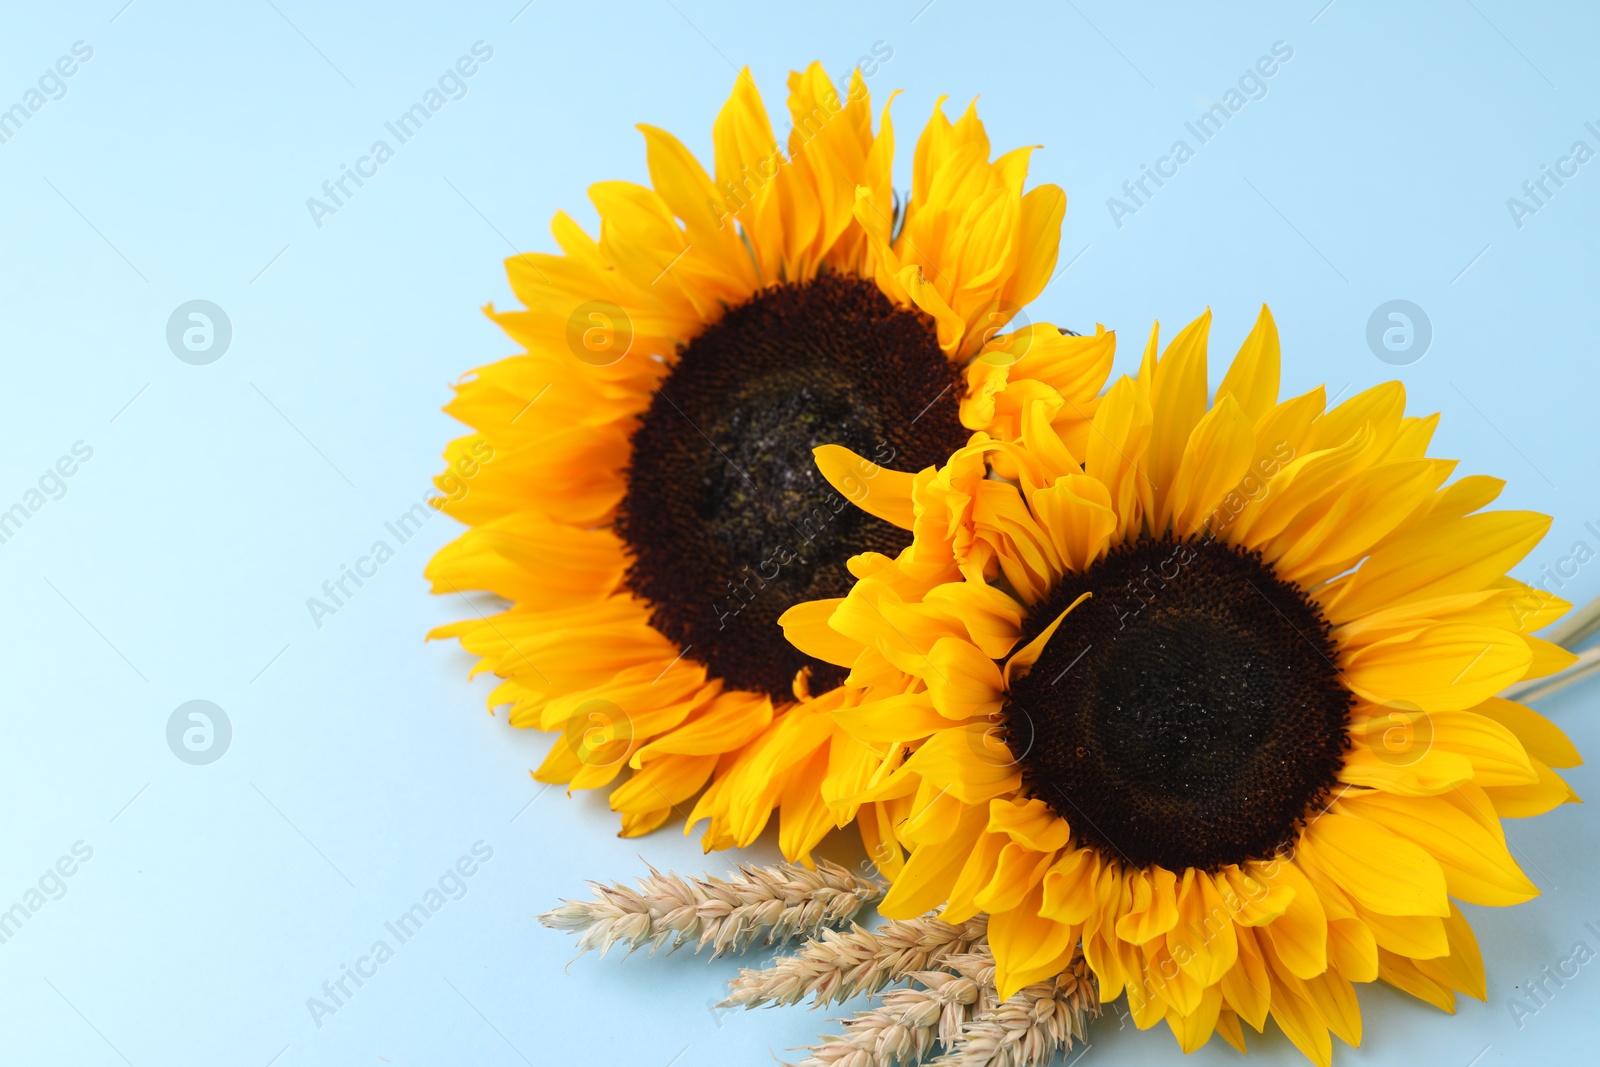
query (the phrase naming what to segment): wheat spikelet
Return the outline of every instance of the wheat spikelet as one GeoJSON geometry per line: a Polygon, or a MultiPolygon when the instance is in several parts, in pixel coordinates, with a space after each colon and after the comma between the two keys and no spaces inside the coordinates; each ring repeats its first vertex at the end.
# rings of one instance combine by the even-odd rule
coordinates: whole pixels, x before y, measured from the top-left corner
{"type": "MultiPolygon", "coordinates": [[[[1054,978],[1031,985],[1004,1002],[979,1013],[964,1025],[957,1045],[934,1062],[935,1067],[1043,1067],[1059,1052],[1070,1049],[1075,1040],[1082,1041],[1087,1023],[1099,1010],[1099,998],[1085,962],[1079,954],[1068,969],[1054,978]]],[[[990,981],[993,976],[991,960],[989,967],[990,981]]]]}
{"type": "Polygon", "coordinates": [[[918,986],[890,990],[882,994],[881,1006],[860,1012],[845,1022],[842,1034],[825,1038],[807,1051],[811,1054],[796,1067],[889,1067],[922,1062],[936,1043],[948,1050],[959,1040],[964,1025],[977,1014],[989,1010],[995,999],[993,987],[949,971],[919,971],[908,975],[918,986]]]}
{"type": "Polygon", "coordinates": [[[805,943],[795,954],[777,957],[767,968],[745,969],[728,983],[729,995],[720,1006],[747,1007],[789,1004],[811,997],[818,1007],[840,1002],[859,995],[877,992],[886,986],[939,963],[946,956],[967,952],[986,937],[987,917],[980,916],[955,926],[930,915],[908,920],[890,920],[872,931],[858,926],[849,931],[826,930],[805,943]]]}
{"type": "Polygon", "coordinates": [[[731,952],[742,952],[758,941],[768,945],[803,936],[813,937],[850,922],[865,907],[882,898],[883,886],[823,860],[815,871],[790,864],[761,867],[742,865],[726,878],[685,878],[651,868],[634,888],[590,882],[596,897],[588,901],[569,901],[537,918],[547,927],[579,933],[580,954],[596,948],[603,954],[617,944],[627,944],[630,952],[648,945],[652,954],[666,944],[669,952],[692,942],[697,953],[709,947],[713,958],[731,952]]]}

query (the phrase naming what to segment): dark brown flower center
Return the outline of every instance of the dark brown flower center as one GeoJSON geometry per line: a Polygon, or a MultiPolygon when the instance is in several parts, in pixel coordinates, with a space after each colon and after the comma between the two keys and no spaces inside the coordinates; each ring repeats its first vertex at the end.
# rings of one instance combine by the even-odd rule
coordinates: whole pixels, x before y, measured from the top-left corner
{"type": "Polygon", "coordinates": [[[1331,789],[1342,762],[1351,695],[1342,682],[1326,620],[1298,587],[1282,580],[1257,555],[1213,540],[1144,539],[1118,548],[1080,574],[1071,575],[1028,615],[1031,638],[1083,592],[1094,594],[1065,618],[1030,672],[1013,686],[1005,713],[1007,738],[1029,790],[1069,822],[1079,842],[1133,867],[1206,868],[1270,857],[1289,842],[1331,789]]]}
{"type": "Polygon", "coordinates": [[[815,466],[812,449],[836,443],[888,468],[913,471],[945,461],[968,437],[957,419],[962,381],[923,316],[894,306],[870,280],[827,274],[805,284],[772,287],[736,308],[680,350],[678,361],[659,388],[632,438],[632,459],[616,526],[633,556],[626,581],[652,608],[652,624],[730,686],[788,698],[797,670],[813,667],[813,690],[838,683],[845,672],[805,656],[787,643],[776,619],[798,602],[845,595],[853,581],[844,563],[860,551],[895,554],[910,543],[910,534],[857,509],[827,483],[815,466]]]}

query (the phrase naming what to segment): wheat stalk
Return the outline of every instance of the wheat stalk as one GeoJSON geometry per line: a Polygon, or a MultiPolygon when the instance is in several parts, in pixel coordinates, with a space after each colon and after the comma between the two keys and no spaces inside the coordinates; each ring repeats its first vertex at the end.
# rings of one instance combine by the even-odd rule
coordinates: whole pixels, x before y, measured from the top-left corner
{"type": "Polygon", "coordinates": [[[742,865],[726,878],[687,878],[649,868],[649,876],[639,879],[636,888],[590,882],[596,898],[586,901],[569,901],[537,918],[547,927],[579,933],[579,954],[598,948],[602,955],[618,943],[628,945],[630,952],[648,945],[652,954],[666,944],[669,952],[692,942],[697,953],[709,947],[714,958],[730,952],[742,952],[758,941],[768,945],[803,936],[811,938],[851,922],[863,908],[882,898],[883,886],[823,860],[815,871],[787,863],[764,868],[742,865]]]}
{"type": "MultiPolygon", "coordinates": [[[[1004,1002],[979,1013],[964,1025],[956,1045],[934,1062],[934,1067],[1043,1067],[1060,1051],[1069,1050],[1075,1040],[1083,1040],[1088,1020],[1099,1013],[1099,997],[1083,957],[1076,954],[1069,968],[1055,977],[1027,987],[1004,1002]]],[[[992,982],[992,963],[988,973],[992,982]]]]}
{"type": "Polygon", "coordinates": [[[883,1067],[924,1062],[936,1045],[944,1049],[938,1067],[1039,1067],[1083,1037],[1086,1023],[1100,1009],[1094,984],[1080,955],[1063,974],[1028,987],[1001,1004],[995,986],[995,963],[987,942],[987,917],[982,915],[956,925],[930,915],[908,920],[889,920],[876,929],[839,929],[883,896],[884,886],[825,861],[814,871],[787,864],[763,868],[743,865],[726,878],[687,878],[653,869],[632,888],[591,882],[595,899],[568,902],[538,917],[545,926],[578,933],[580,953],[627,944],[630,952],[648,945],[652,954],[666,944],[669,952],[688,944],[717,956],[800,937],[808,938],[794,954],[777,957],[767,968],[742,969],[719,1008],[791,1004],[807,998],[822,1007],[863,995],[877,995],[880,1003],[845,1020],[842,1033],[823,1038],[798,1067],[883,1067]],[[914,984],[883,992],[889,984],[908,980],[914,984]]]}
{"type": "MultiPolygon", "coordinates": [[[[996,997],[992,982],[993,964],[985,946],[976,957],[988,963],[988,979],[942,970],[912,972],[908,977],[921,986],[893,989],[881,994],[882,1006],[859,1012],[844,1023],[843,1033],[828,1037],[806,1050],[811,1054],[796,1067],[891,1067],[898,1063],[921,1063],[936,1042],[946,1050],[955,1046],[969,1020],[993,1007],[996,997]]],[[[945,956],[939,963],[956,968],[963,957],[945,956]]]]}
{"type": "Polygon", "coordinates": [[[930,915],[908,920],[890,920],[870,931],[858,926],[849,931],[825,930],[805,943],[795,954],[778,957],[767,968],[745,969],[728,983],[729,995],[719,1006],[746,1007],[792,1004],[810,996],[819,1007],[877,991],[916,972],[925,970],[949,956],[966,952],[986,938],[987,920],[982,915],[955,926],[930,915]]]}

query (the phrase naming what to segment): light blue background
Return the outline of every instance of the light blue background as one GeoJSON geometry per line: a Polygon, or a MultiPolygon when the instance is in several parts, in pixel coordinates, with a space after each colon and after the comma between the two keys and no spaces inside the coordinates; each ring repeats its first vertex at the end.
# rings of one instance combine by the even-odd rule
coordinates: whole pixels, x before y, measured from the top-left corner
{"type": "MultiPolygon", "coordinates": [[[[689,1064],[762,1063],[824,1030],[826,1015],[796,1008],[741,1015],[708,1012],[735,960],[583,958],[531,917],[592,878],[632,878],[646,860],[684,871],[727,868],[673,831],[621,842],[601,797],[567,798],[528,779],[547,742],[487,715],[464,653],[421,636],[467,608],[426,594],[421,566],[454,531],[438,517],[319,629],[305,604],[421,496],[456,425],[438,411],[456,375],[513,350],[478,307],[510,300],[500,260],[515,250],[552,250],[546,224],[559,207],[590,223],[587,184],[646,175],[636,121],[676,130],[701,156],[738,64],[750,63],[777,118],[787,70],[820,57],[837,77],[879,41],[894,52],[870,83],[876,101],[898,86],[899,184],[908,185],[910,148],[937,94],[977,95],[997,148],[1040,142],[1032,178],[1061,184],[1070,197],[1060,274],[1031,311],[1035,320],[1122,330],[1120,369],[1130,369],[1153,316],[1172,329],[1210,305],[1215,311],[1213,376],[1268,300],[1284,335],[1285,394],[1322,382],[1345,395],[1394,375],[1363,340],[1371,310],[1394,297],[1425,307],[1436,333],[1426,358],[1401,370],[1415,412],[1444,411],[1434,451],[1511,481],[1502,502],[1554,514],[1554,530],[1517,573],[1534,580],[1598,528],[1594,295],[1600,163],[1590,164],[1519,230],[1505,202],[1600,120],[1599,15],[1579,3],[1533,10],[1502,0],[1416,4],[1115,5],[1102,0],[1014,9],[962,0],[772,5],[690,1],[410,4],[100,2],[10,6],[0,40],[0,107],[12,102],[79,39],[94,56],[0,151],[1,509],[81,439],[95,454],[0,552],[6,740],[0,747],[0,909],[81,839],[94,855],[0,952],[0,1062],[35,1064],[689,1064]],[[319,230],[304,203],[480,39],[495,55],[440,114],[319,230]],[[305,1003],[480,839],[494,859],[336,1015],[315,1027],[305,1003]],[[1105,205],[1278,40],[1295,50],[1268,87],[1119,230],[1105,205]],[[169,313],[194,297],[225,307],[235,331],[230,351],[209,367],[180,363],[163,339],[169,313]],[[166,748],[168,715],[195,697],[226,708],[235,736],[220,763],[189,767],[166,748]]],[[[1362,990],[1367,1049],[1338,1048],[1338,1062],[1482,1064],[1592,1059],[1600,964],[1591,964],[1519,1029],[1507,998],[1600,925],[1595,810],[1570,807],[1508,832],[1544,897],[1512,911],[1471,909],[1491,974],[1489,1004],[1466,1001],[1455,1020],[1381,986],[1362,990]]],[[[1175,1063],[1176,1043],[1104,1019],[1083,1063],[1175,1063]]],[[[1590,755],[1600,753],[1600,686],[1551,699],[1544,708],[1590,755]]],[[[1256,1062],[1298,1062],[1281,1034],[1253,1040],[1256,1062]]],[[[1561,592],[1580,602],[1600,591],[1600,566],[1588,565],[1561,592]]],[[[1191,1062],[1235,1062],[1219,1039],[1191,1062]]],[[[1569,777],[1593,795],[1593,770],[1569,777]]]]}

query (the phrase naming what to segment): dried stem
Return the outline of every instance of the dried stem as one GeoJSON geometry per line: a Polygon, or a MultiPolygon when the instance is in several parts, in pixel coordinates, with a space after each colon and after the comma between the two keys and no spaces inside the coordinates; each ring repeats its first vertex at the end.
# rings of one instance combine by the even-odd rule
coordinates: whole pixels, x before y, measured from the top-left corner
{"type": "Polygon", "coordinates": [[[828,929],[804,944],[795,954],[778,957],[767,968],[745,969],[728,984],[729,995],[721,1006],[747,1007],[789,1004],[811,997],[817,1006],[825,1006],[879,990],[916,972],[928,969],[949,955],[964,953],[986,938],[987,922],[983,915],[956,926],[929,915],[909,920],[890,920],[870,932],[858,926],[848,932],[828,929]]]}
{"type": "Polygon", "coordinates": [[[814,937],[849,923],[867,906],[882,898],[883,886],[824,860],[815,871],[787,863],[765,868],[743,865],[725,879],[710,877],[688,879],[654,869],[633,888],[591,882],[595,900],[566,902],[538,918],[547,927],[580,933],[579,953],[598,948],[602,955],[617,943],[628,944],[630,952],[648,944],[652,953],[666,944],[671,951],[691,942],[697,953],[709,947],[713,957],[744,951],[758,941],[768,945],[798,937],[814,937]]]}
{"type": "Polygon", "coordinates": [[[1531,703],[1552,695],[1573,684],[1600,673],[1600,645],[1580,652],[1577,661],[1568,667],[1548,676],[1516,683],[1501,693],[1507,698],[1523,703],[1531,703]]]}
{"type": "Polygon", "coordinates": [[[1597,597],[1586,604],[1572,611],[1557,625],[1546,634],[1546,639],[1569,649],[1573,649],[1595,633],[1600,631],[1600,597],[1597,597]]]}

